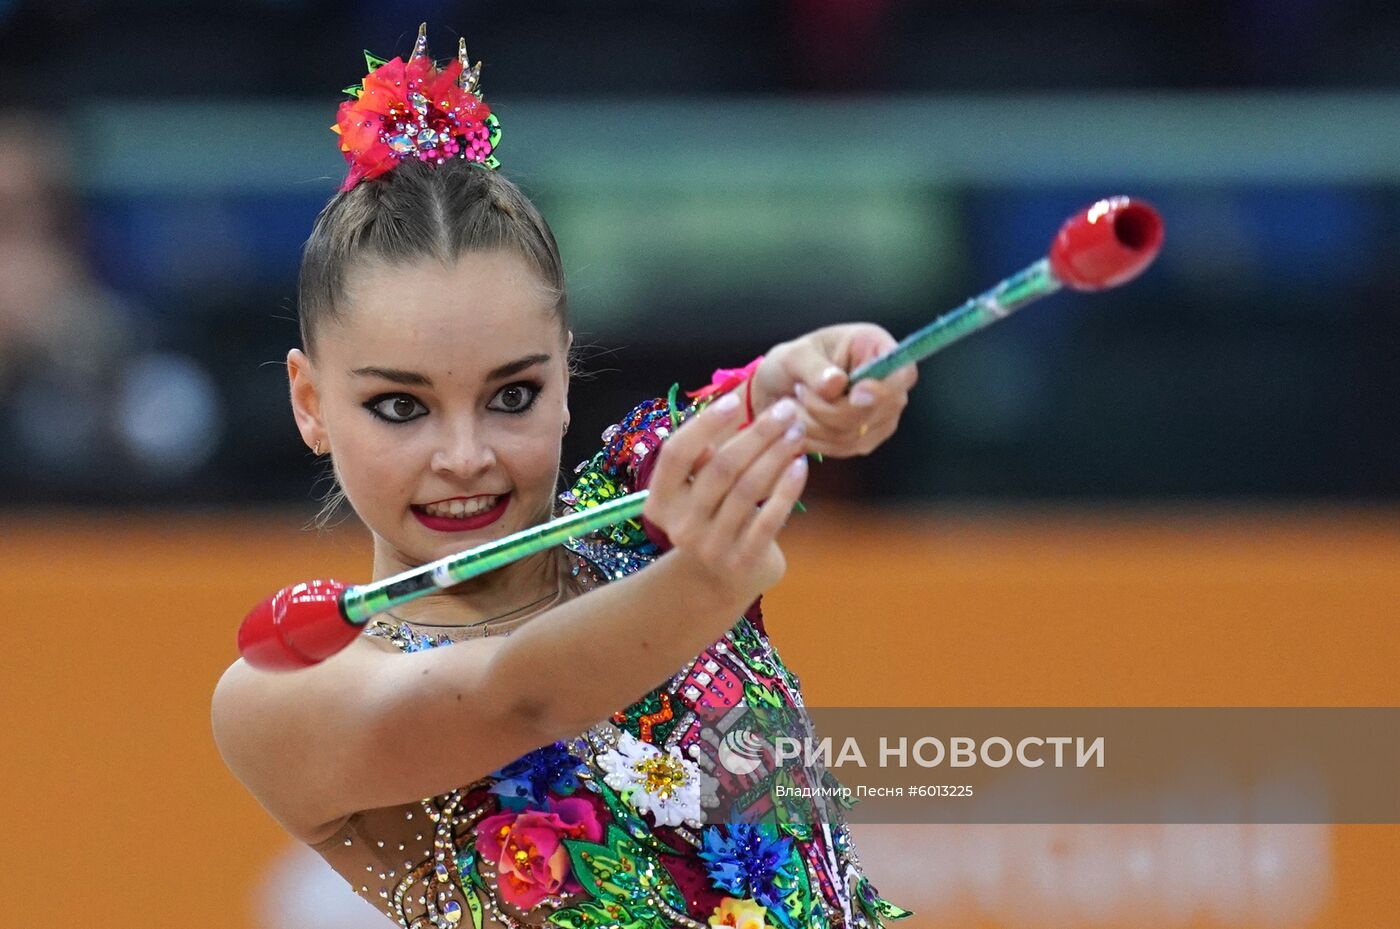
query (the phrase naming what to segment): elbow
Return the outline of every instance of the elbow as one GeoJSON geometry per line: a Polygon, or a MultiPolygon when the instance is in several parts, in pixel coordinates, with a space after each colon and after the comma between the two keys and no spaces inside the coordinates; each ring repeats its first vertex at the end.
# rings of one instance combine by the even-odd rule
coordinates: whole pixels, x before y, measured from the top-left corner
{"type": "Polygon", "coordinates": [[[538,695],[523,695],[513,703],[509,715],[509,724],[520,727],[522,734],[528,734],[531,745],[542,746],[564,738],[569,738],[577,734],[577,730],[570,731],[567,724],[554,709],[550,702],[538,695]]]}
{"type": "Polygon", "coordinates": [[[557,741],[574,739],[601,723],[607,722],[618,704],[602,707],[594,700],[587,699],[589,695],[577,693],[570,689],[556,688],[542,691],[537,688],[534,692],[522,695],[515,704],[513,715],[516,724],[523,726],[532,747],[544,746],[557,741]]]}
{"type": "Polygon", "coordinates": [[[541,746],[563,739],[573,738],[598,721],[579,708],[575,699],[567,691],[539,677],[536,657],[524,654],[524,650],[505,646],[494,655],[484,676],[484,691],[492,695],[490,702],[500,715],[499,725],[512,727],[523,737],[528,736],[531,746],[541,746]]]}

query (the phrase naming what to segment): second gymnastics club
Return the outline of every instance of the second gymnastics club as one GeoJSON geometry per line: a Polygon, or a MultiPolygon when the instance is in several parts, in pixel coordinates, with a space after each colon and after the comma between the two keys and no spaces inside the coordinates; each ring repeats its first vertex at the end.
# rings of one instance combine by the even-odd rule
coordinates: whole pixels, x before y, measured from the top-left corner
{"type": "MultiPolygon", "coordinates": [[[[356,638],[371,616],[408,601],[454,585],[567,541],[640,516],[649,491],[643,490],[559,519],[545,523],[371,584],[351,586],[332,580],[313,580],[287,587],[254,608],[244,619],[238,633],[238,650],[251,665],[266,670],[288,670],[312,666],[340,651],[356,638]]],[[[847,388],[861,380],[885,377],[908,364],[914,364],[966,336],[1063,287],[1089,292],[1122,285],[1142,273],[1156,257],[1163,241],[1163,225],[1158,212],[1147,203],[1119,196],[1097,202],[1064,222],[1046,256],[905,338],[894,349],[850,372],[847,388]]]]}

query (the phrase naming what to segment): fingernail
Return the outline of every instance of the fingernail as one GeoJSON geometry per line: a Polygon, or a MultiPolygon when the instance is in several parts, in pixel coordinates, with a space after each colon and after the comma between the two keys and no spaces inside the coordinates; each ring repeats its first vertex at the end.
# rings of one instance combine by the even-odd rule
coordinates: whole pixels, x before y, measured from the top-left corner
{"type": "Polygon", "coordinates": [[[775,404],[772,409],[772,416],[778,420],[785,420],[793,417],[797,411],[797,404],[790,398],[784,397],[775,404]]]}
{"type": "Polygon", "coordinates": [[[874,395],[866,389],[859,385],[850,393],[850,401],[853,406],[862,407],[872,406],[875,401],[874,395]]]}
{"type": "Polygon", "coordinates": [[[791,442],[799,440],[805,433],[805,426],[802,422],[798,421],[788,428],[784,435],[785,440],[791,442]]]}
{"type": "Polygon", "coordinates": [[[794,392],[798,400],[801,400],[806,390],[805,386],[800,382],[794,385],[794,392]]]}
{"type": "Polygon", "coordinates": [[[807,472],[807,462],[805,456],[798,456],[788,467],[787,472],[790,477],[795,478],[800,478],[807,472]]]}
{"type": "Polygon", "coordinates": [[[740,403],[737,393],[731,392],[726,394],[716,401],[714,405],[721,412],[731,412],[737,409],[740,403]]]}
{"type": "Polygon", "coordinates": [[[845,373],[841,368],[834,366],[828,366],[821,374],[821,381],[829,381],[844,377],[845,373]]]}

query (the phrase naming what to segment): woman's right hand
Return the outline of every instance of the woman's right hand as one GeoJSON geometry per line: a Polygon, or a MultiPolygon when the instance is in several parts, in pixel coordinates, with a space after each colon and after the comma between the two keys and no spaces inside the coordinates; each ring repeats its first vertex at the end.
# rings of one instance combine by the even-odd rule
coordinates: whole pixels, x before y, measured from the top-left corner
{"type": "Polygon", "coordinates": [[[731,392],[708,406],[665,441],[648,483],[650,494],[642,515],[665,532],[674,548],[664,556],[695,575],[710,588],[730,597],[740,611],[784,576],[786,562],[775,540],[805,485],[808,473],[804,431],[795,401],[788,397],[775,403],[747,428],[740,430],[744,419],[739,392],[731,392]]]}

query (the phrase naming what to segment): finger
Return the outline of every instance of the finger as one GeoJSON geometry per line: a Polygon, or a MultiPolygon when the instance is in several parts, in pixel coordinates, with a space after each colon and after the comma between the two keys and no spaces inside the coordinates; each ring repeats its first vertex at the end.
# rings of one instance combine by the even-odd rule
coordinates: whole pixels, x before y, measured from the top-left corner
{"type": "Polygon", "coordinates": [[[864,424],[848,435],[843,435],[833,439],[809,438],[805,446],[808,451],[832,458],[846,458],[868,455],[894,433],[896,424],[890,420],[876,423],[864,424]]]}
{"type": "Polygon", "coordinates": [[[882,378],[864,378],[849,387],[851,393],[861,384],[883,384],[894,390],[901,390],[906,392],[914,386],[918,378],[918,365],[912,362],[897,369],[882,378]]]}
{"type": "MultiPolygon", "coordinates": [[[[859,324],[850,340],[849,361],[841,361],[852,371],[864,367],[887,355],[898,347],[899,343],[889,332],[878,326],[871,324],[859,324]]],[[[917,377],[917,365],[907,364],[882,379],[885,383],[906,389],[911,388],[917,377]]]]}
{"type": "Polygon", "coordinates": [[[763,547],[775,539],[778,532],[782,529],[805,486],[809,471],[806,456],[799,456],[786,466],[777,481],[770,496],[752,516],[740,543],[741,550],[755,557],[763,551],[763,547]]]}
{"type": "Polygon", "coordinates": [[[890,380],[894,384],[907,392],[916,385],[919,375],[919,367],[917,363],[904,366],[892,374],[890,380]]]}
{"type": "Polygon", "coordinates": [[[832,404],[827,404],[814,397],[810,390],[803,393],[803,404],[800,417],[807,430],[807,439],[806,446],[809,451],[827,455],[847,444],[849,440],[849,433],[854,429],[858,429],[858,423],[845,423],[832,404]]]}
{"type": "Polygon", "coordinates": [[[872,411],[871,407],[854,407],[849,396],[830,401],[810,391],[802,390],[798,392],[804,418],[813,437],[830,438],[857,429],[860,423],[868,419],[872,411]]]}
{"type": "Polygon", "coordinates": [[[839,355],[832,355],[853,370],[888,353],[898,345],[898,341],[886,330],[874,324],[855,324],[850,330],[847,347],[846,357],[843,361],[839,355]]]}
{"type": "Polygon", "coordinates": [[[788,429],[797,423],[797,404],[790,398],[783,398],[756,420],[750,427],[728,441],[698,470],[694,484],[690,488],[692,506],[706,518],[712,518],[737,481],[741,479],[759,457],[775,443],[780,441],[788,429]]]}
{"type": "Polygon", "coordinates": [[[860,412],[860,419],[867,420],[874,413],[890,409],[902,409],[907,403],[907,389],[901,383],[908,380],[907,376],[900,376],[897,382],[893,374],[891,378],[881,379],[865,379],[855,384],[845,398],[851,408],[860,412]]]}
{"type": "Polygon", "coordinates": [[[793,350],[785,354],[783,361],[783,369],[794,385],[799,385],[821,397],[833,400],[841,396],[846,388],[848,380],[847,372],[839,366],[813,342],[804,340],[793,343],[793,350]]]}
{"type": "Polygon", "coordinates": [[[880,387],[874,404],[867,407],[856,407],[847,400],[840,404],[824,404],[804,398],[803,420],[808,424],[807,447],[809,451],[836,457],[848,457],[854,454],[867,454],[884,441],[897,428],[898,420],[907,404],[907,394],[880,387]]]}
{"type": "Polygon", "coordinates": [[[741,535],[745,525],[752,519],[759,504],[773,494],[782,474],[796,456],[802,455],[805,448],[805,437],[800,423],[795,423],[780,439],[771,445],[742,473],[722,500],[712,520],[714,529],[722,540],[737,540],[741,535]]]}
{"type": "MultiPolygon", "coordinates": [[[[812,423],[824,430],[843,432],[869,422],[875,417],[885,416],[889,410],[902,410],[907,404],[907,390],[888,379],[863,379],[853,386],[850,393],[836,401],[825,401],[810,392],[803,391],[799,395],[806,413],[810,414],[812,423]]],[[[902,375],[899,381],[907,381],[910,375],[902,375]]]]}
{"type": "Polygon", "coordinates": [[[701,461],[711,447],[722,442],[740,429],[744,418],[741,411],[742,403],[737,393],[731,392],[717,400],[685,423],[663,443],[649,486],[652,499],[670,499],[680,492],[690,475],[701,466],[701,461]]]}
{"type": "Polygon", "coordinates": [[[897,430],[899,423],[899,414],[894,414],[863,425],[862,429],[858,431],[856,442],[856,455],[868,455],[890,438],[897,430]]]}

